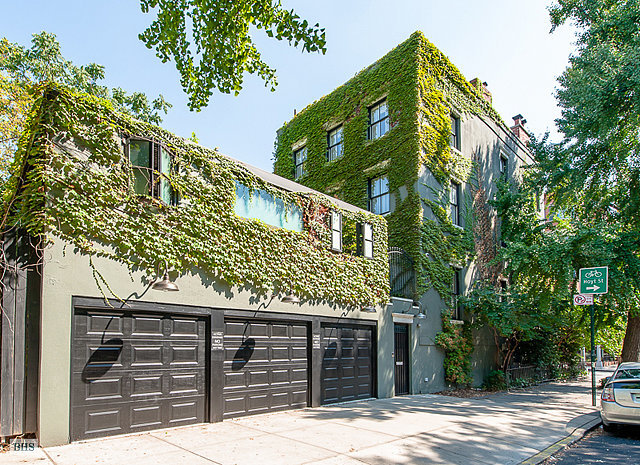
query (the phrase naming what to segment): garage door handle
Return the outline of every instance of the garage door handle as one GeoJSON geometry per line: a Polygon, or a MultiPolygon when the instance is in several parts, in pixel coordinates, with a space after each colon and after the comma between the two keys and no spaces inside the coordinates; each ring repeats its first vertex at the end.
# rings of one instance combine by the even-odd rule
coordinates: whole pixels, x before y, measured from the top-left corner
{"type": "Polygon", "coordinates": [[[396,365],[401,366],[405,363],[401,361],[396,361],[396,365]]]}

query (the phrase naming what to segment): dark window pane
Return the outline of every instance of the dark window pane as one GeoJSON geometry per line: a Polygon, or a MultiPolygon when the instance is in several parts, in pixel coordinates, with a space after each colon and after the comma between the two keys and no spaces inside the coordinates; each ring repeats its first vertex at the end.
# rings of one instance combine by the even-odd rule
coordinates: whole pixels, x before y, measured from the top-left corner
{"type": "Polygon", "coordinates": [[[135,194],[142,195],[150,195],[150,182],[149,177],[150,171],[146,169],[133,168],[134,183],[133,187],[135,194]]]}
{"type": "Polygon", "coordinates": [[[151,152],[150,148],[151,144],[149,141],[131,140],[129,147],[129,158],[132,165],[147,168],[151,168],[151,152]]]}

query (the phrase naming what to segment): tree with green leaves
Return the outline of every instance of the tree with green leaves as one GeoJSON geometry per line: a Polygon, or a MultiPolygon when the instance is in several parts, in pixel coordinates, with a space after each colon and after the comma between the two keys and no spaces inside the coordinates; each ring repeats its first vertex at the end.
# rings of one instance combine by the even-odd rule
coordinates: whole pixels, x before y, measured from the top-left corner
{"type": "MultiPolygon", "coordinates": [[[[640,0],[560,0],[549,9],[553,28],[572,21],[577,27],[577,52],[569,59],[569,66],[559,79],[557,97],[563,115],[556,121],[564,139],[561,143],[538,147],[538,185],[546,188],[552,196],[556,207],[570,213],[578,221],[587,225],[599,225],[612,235],[608,252],[616,254],[621,258],[610,279],[610,284],[621,278],[627,284],[615,298],[626,302],[618,309],[627,311],[627,325],[622,354],[623,361],[640,361],[640,300],[638,293],[640,274],[636,265],[640,248],[640,74],[640,0]],[[619,270],[623,275],[614,275],[619,270]]],[[[586,265],[593,266],[602,264],[593,257],[586,265]]]]}
{"type": "Polygon", "coordinates": [[[325,30],[317,24],[311,26],[307,20],[302,19],[292,10],[286,11],[279,0],[176,0],[171,2],[156,0],[140,0],[141,8],[144,13],[156,13],[156,18],[139,37],[148,48],[152,48],[163,62],[173,60],[181,78],[181,85],[189,97],[189,107],[193,110],[199,110],[207,105],[214,90],[224,93],[238,94],[242,87],[245,72],[252,74],[257,73],[273,92],[277,83],[275,70],[264,61],[251,36],[253,28],[263,30],[268,37],[286,41],[295,47],[301,45],[303,52],[326,52],[325,30]]]}
{"type": "Polygon", "coordinates": [[[33,35],[31,47],[27,48],[16,43],[11,43],[5,37],[0,40],[0,171],[6,174],[6,168],[13,156],[18,138],[22,132],[25,119],[32,103],[30,91],[32,85],[47,81],[57,82],[76,90],[110,100],[116,110],[124,112],[144,121],[158,124],[162,122],[161,114],[166,112],[171,106],[161,95],[151,101],[143,92],[129,93],[120,88],[109,88],[100,84],[105,77],[105,67],[94,63],[78,66],[64,58],[60,45],[55,35],[43,31],[33,35]]]}

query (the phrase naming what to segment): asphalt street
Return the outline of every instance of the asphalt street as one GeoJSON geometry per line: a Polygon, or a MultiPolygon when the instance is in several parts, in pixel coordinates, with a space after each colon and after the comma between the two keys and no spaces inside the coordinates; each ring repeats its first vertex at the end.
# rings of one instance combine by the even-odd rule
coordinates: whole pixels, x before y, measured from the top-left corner
{"type": "Polygon", "coordinates": [[[598,427],[572,446],[545,461],[544,465],[568,465],[599,464],[603,463],[612,464],[624,463],[629,465],[640,463],[640,427],[624,427],[612,432],[605,432],[602,427],[598,427]]]}

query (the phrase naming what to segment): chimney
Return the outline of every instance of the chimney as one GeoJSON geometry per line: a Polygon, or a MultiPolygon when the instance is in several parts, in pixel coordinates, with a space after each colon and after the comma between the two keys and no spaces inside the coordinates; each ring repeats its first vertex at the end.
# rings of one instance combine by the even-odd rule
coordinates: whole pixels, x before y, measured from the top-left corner
{"type": "Polygon", "coordinates": [[[492,93],[488,90],[488,86],[486,82],[482,82],[479,78],[475,78],[470,81],[470,83],[480,94],[486,102],[490,105],[492,104],[492,93]]]}
{"type": "Polygon", "coordinates": [[[529,143],[530,137],[528,133],[524,127],[526,120],[520,113],[512,118],[515,124],[510,128],[513,133],[526,145],[529,143]]]}

